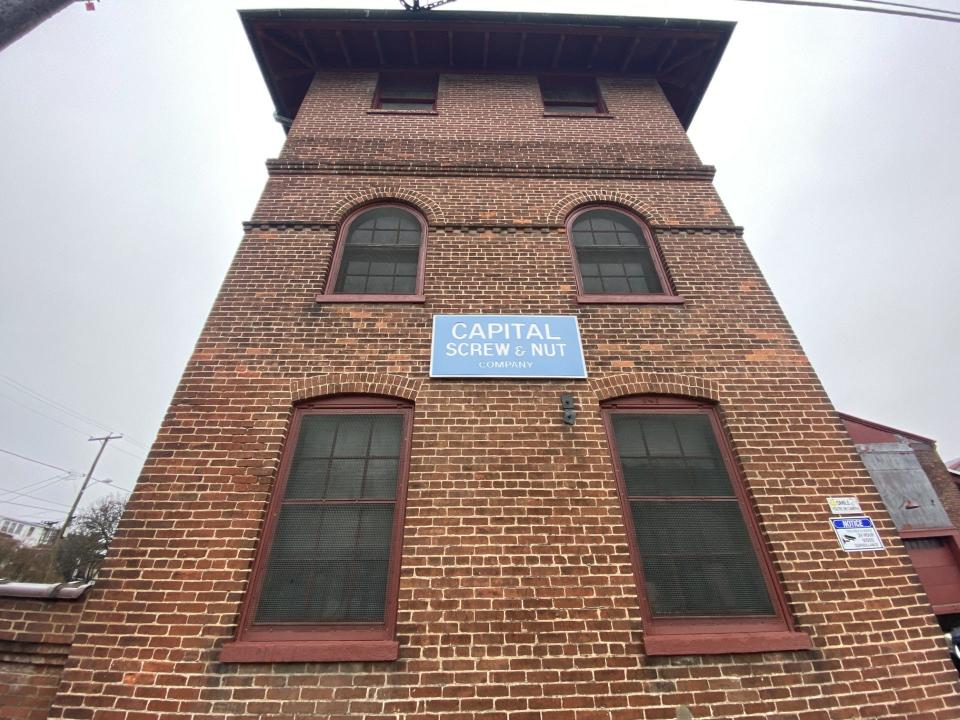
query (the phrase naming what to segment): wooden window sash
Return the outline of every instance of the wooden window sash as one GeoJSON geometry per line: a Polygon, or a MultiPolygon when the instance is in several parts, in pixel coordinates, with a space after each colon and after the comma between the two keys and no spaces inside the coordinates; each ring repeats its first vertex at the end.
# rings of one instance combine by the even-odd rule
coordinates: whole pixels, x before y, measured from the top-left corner
{"type": "Polygon", "coordinates": [[[619,207],[605,204],[592,204],[578,209],[569,215],[566,222],[567,240],[576,283],[579,302],[654,303],[683,303],[683,298],[677,295],[668,275],[659,245],[646,223],[635,215],[619,207]],[[616,213],[625,217],[638,227],[641,237],[646,244],[646,250],[661,288],[660,292],[593,292],[585,289],[578,249],[574,242],[573,230],[575,222],[584,215],[594,211],[603,211],[616,213]]]}
{"type": "Polygon", "coordinates": [[[794,630],[792,619],[770,558],[764,546],[755,514],[746,495],[746,489],[714,407],[706,402],[666,396],[633,396],[603,403],[602,413],[623,515],[631,559],[646,636],[647,653],[653,655],[692,654],[712,654],[730,652],[757,652],[766,649],[810,649],[810,642],[807,636],[794,630]],[[708,501],[716,497],[738,504],[773,610],[771,615],[710,615],[654,616],[648,598],[641,554],[639,548],[630,505],[633,499],[708,501]],[[628,496],[612,419],[616,414],[629,415],[668,414],[685,415],[699,414],[707,417],[731,485],[733,496],[628,496]]]}
{"type": "MultiPolygon", "coordinates": [[[[348,216],[342,223],[336,239],[328,276],[323,292],[316,297],[317,302],[423,302],[425,263],[427,248],[427,221],[421,213],[410,206],[398,203],[378,203],[359,208],[348,216]],[[352,226],[368,212],[384,208],[394,208],[410,214],[420,225],[419,249],[414,287],[414,292],[389,293],[383,292],[341,292],[336,290],[343,267],[343,258],[352,226]]],[[[401,244],[392,247],[406,247],[401,244]]]]}
{"type": "MultiPolygon", "coordinates": [[[[407,482],[410,460],[413,407],[408,402],[373,396],[343,396],[305,403],[295,409],[283,451],[276,482],[271,494],[267,517],[262,530],[247,591],[243,602],[236,641],[223,649],[231,661],[269,661],[271,650],[262,646],[274,646],[279,657],[323,660],[388,659],[377,655],[390,655],[394,647],[407,482]],[[383,622],[283,622],[257,623],[255,619],[281,510],[286,503],[284,495],[301,430],[303,418],[312,415],[350,415],[401,415],[400,453],[398,457],[397,485],[390,539],[383,622]]],[[[292,502],[300,505],[383,504],[381,499],[336,499],[322,504],[309,499],[303,502],[298,499],[292,502]]]]}

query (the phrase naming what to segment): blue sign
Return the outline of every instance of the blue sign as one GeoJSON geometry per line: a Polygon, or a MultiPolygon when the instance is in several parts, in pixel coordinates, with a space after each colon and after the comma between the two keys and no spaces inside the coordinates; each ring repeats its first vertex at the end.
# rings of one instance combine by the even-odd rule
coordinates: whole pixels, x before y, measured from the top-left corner
{"type": "Polygon", "coordinates": [[[835,530],[866,528],[874,528],[872,520],[868,517],[856,517],[852,518],[835,518],[831,520],[835,530]]]}
{"type": "Polygon", "coordinates": [[[433,319],[430,376],[441,378],[461,378],[468,377],[487,378],[502,377],[525,378],[586,378],[587,374],[576,316],[516,315],[436,315],[433,319]]]}
{"type": "Polygon", "coordinates": [[[884,546],[871,518],[865,516],[855,517],[831,518],[831,523],[842,549],[849,552],[858,551],[883,550],[884,546]]]}

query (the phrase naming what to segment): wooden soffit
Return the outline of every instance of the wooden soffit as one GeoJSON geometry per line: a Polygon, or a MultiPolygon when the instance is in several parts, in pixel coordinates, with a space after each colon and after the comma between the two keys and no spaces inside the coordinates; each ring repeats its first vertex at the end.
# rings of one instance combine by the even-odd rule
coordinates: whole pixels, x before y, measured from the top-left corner
{"type": "Polygon", "coordinates": [[[620,75],[656,78],[684,127],[689,126],[733,30],[734,23],[697,20],[493,12],[345,10],[241,10],[241,18],[279,116],[294,118],[316,70],[416,70],[446,73],[494,72],[499,73],[620,75]]]}

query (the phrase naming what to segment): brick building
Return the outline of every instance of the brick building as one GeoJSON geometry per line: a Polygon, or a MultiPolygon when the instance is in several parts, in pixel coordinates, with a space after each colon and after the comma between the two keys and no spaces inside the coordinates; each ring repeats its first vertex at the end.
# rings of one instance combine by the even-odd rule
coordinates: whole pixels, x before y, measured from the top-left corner
{"type": "Polygon", "coordinates": [[[869,474],[712,184],[685,132],[733,29],[731,24],[701,21],[452,12],[260,11],[241,14],[287,138],[171,405],[101,575],[84,608],[50,716],[94,720],[350,717],[518,720],[615,720],[667,718],[955,718],[960,711],[954,676],[924,593],[869,474]],[[883,550],[844,552],[830,523],[827,496],[855,496],[879,529],[883,550]]]}

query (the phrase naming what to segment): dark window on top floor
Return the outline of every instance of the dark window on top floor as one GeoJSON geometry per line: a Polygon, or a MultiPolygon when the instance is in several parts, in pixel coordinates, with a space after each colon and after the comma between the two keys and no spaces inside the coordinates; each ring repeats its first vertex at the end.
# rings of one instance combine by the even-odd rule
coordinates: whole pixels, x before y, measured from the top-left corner
{"type": "Polygon", "coordinates": [[[600,114],[607,112],[596,79],[592,77],[540,77],[539,82],[545,112],[563,114],[600,114]]]}
{"type": "Polygon", "coordinates": [[[374,98],[373,107],[377,109],[407,111],[411,110],[430,111],[435,109],[437,96],[438,78],[437,74],[403,73],[380,73],[374,98]]]}

